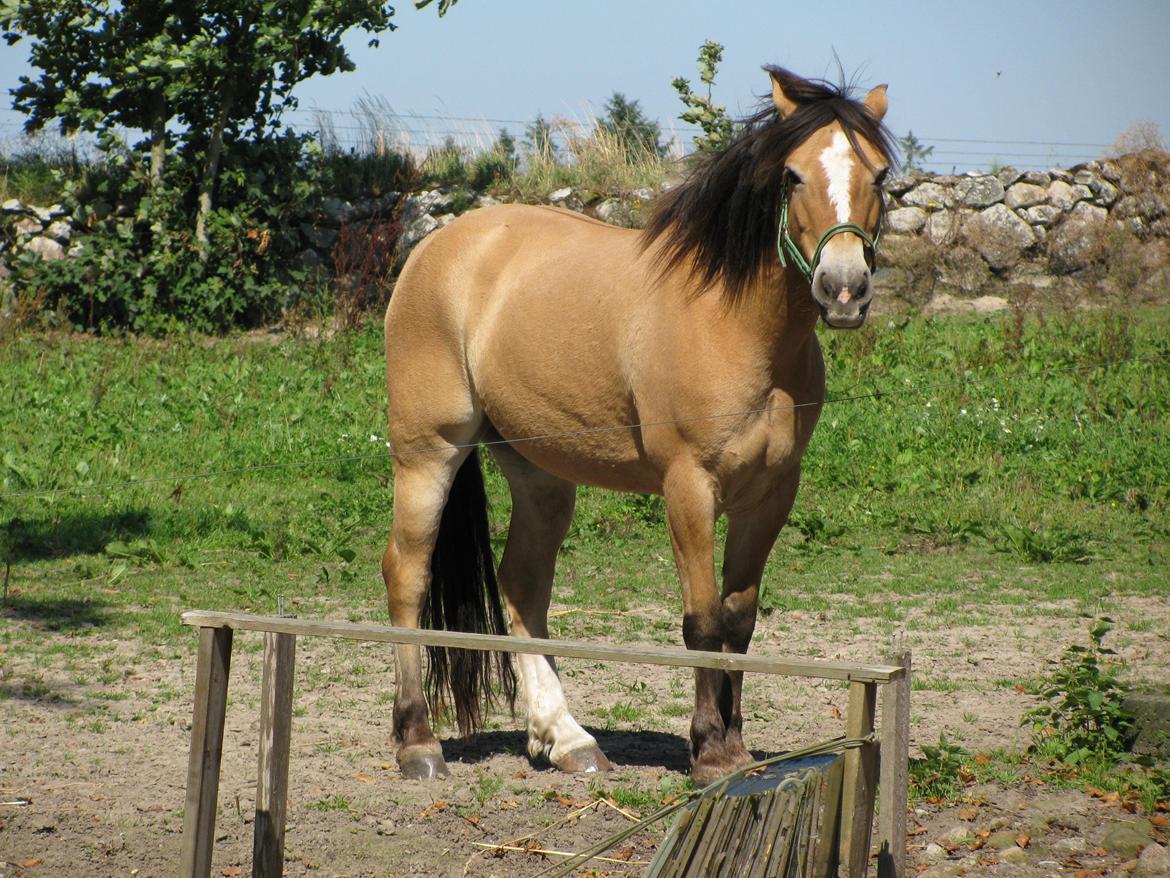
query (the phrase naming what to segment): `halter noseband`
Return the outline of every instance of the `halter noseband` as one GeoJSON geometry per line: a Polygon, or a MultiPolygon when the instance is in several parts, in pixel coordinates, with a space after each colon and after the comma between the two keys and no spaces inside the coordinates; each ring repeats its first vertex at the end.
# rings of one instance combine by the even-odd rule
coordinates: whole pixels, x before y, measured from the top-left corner
{"type": "Polygon", "coordinates": [[[819,240],[810,265],[789,233],[788,218],[789,192],[786,186],[781,202],[777,246],[780,265],[784,268],[788,267],[786,255],[807,280],[811,283],[823,251],[829,241],[838,234],[852,233],[858,236],[874,259],[881,234],[881,215],[876,233],[871,237],[867,231],[857,224],[848,222],[832,225],[819,240]]]}

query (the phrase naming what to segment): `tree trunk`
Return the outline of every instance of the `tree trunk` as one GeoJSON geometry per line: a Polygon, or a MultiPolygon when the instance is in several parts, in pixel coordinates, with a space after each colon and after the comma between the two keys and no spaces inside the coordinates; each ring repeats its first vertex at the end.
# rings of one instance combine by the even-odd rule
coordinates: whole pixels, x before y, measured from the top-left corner
{"type": "Polygon", "coordinates": [[[226,87],[221,96],[220,108],[212,130],[203,175],[200,184],[195,234],[200,257],[204,262],[207,258],[207,246],[206,219],[213,206],[213,196],[223,144],[224,131],[231,104],[231,93],[226,87]]]}
{"type": "Polygon", "coordinates": [[[167,116],[165,95],[160,91],[155,97],[152,118],[150,141],[150,168],[149,175],[150,185],[153,190],[161,183],[167,150],[166,129],[167,116]]]}

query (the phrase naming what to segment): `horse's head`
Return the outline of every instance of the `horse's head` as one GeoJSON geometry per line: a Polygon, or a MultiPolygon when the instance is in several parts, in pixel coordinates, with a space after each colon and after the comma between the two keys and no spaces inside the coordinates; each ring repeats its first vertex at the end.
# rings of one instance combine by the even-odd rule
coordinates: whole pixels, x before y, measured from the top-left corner
{"type": "Polygon", "coordinates": [[[783,164],[778,242],[780,264],[797,268],[810,283],[812,295],[826,324],[835,328],[857,328],[864,323],[873,294],[872,269],[882,214],[882,181],[889,168],[888,149],[880,123],[887,109],[886,85],[876,87],[859,103],[826,93],[824,85],[807,81],[778,68],[768,68],[772,81],[772,99],[781,120],[810,131],[788,153],[783,164]]]}

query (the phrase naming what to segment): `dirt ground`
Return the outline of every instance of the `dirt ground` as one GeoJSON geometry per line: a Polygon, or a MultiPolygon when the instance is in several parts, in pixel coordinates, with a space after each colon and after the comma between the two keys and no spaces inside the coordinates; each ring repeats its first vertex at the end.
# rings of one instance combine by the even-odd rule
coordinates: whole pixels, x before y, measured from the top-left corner
{"type": "MultiPolygon", "coordinates": [[[[527,760],[522,717],[494,716],[494,728],[465,743],[442,731],[451,778],[437,783],[405,782],[397,774],[389,741],[393,667],[387,646],[304,639],[299,643],[286,856],[288,876],[531,876],[561,859],[552,853],[491,851],[479,845],[503,844],[546,851],[577,851],[628,824],[634,794],[645,808],[680,788],[686,773],[690,672],[574,661],[561,662],[566,691],[580,721],[594,731],[616,769],[602,779],[561,774],[527,760]]],[[[96,651],[79,658],[66,634],[43,630],[35,621],[4,618],[0,623],[39,641],[40,649],[0,654],[0,876],[168,876],[177,871],[191,715],[195,635],[181,648],[104,638],[99,628],[82,639],[96,651]]],[[[988,783],[969,787],[962,801],[947,805],[917,804],[910,821],[912,869],[928,875],[1124,875],[1133,870],[1137,847],[1120,841],[1130,829],[1147,845],[1167,841],[1167,820],[1150,822],[1105,798],[1026,781],[1010,786],[988,783]]],[[[937,742],[941,733],[972,751],[1026,745],[1018,721],[1035,700],[1009,681],[1035,677],[1067,644],[1085,641],[1086,621],[1070,606],[1015,605],[968,624],[912,616],[903,631],[919,680],[912,697],[914,747],[937,742]]],[[[259,636],[238,634],[231,676],[213,876],[249,875],[259,698],[259,636]]],[[[839,684],[754,677],[744,687],[748,744],[763,754],[798,747],[839,734],[847,693],[839,684]]],[[[890,645],[857,619],[779,612],[761,620],[752,652],[872,661],[890,645]]],[[[1170,680],[1170,598],[1117,597],[1110,609],[1117,622],[1114,645],[1142,682],[1170,680]]],[[[662,835],[660,830],[625,843],[585,875],[640,874],[662,835]]]]}

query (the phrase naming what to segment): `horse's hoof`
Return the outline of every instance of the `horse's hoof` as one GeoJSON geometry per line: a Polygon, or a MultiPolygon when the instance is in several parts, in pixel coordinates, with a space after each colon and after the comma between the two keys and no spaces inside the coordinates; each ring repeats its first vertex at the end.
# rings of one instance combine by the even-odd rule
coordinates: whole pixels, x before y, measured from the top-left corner
{"type": "Polygon", "coordinates": [[[415,745],[402,748],[397,755],[398,764],[404,778],[411,780],[423,780],[447,778],[449,773],[440,748],[437,743],[433,746],[425,745],[415,745]]]}
{"type": "Polygon", "coordinates": [[[555,764],[558,769],[571,773],[592,773],[607,772],[612,769],[612,765],[602,751],[595,745],[578,748],[569,752],[557,760],[555,764]]]}

